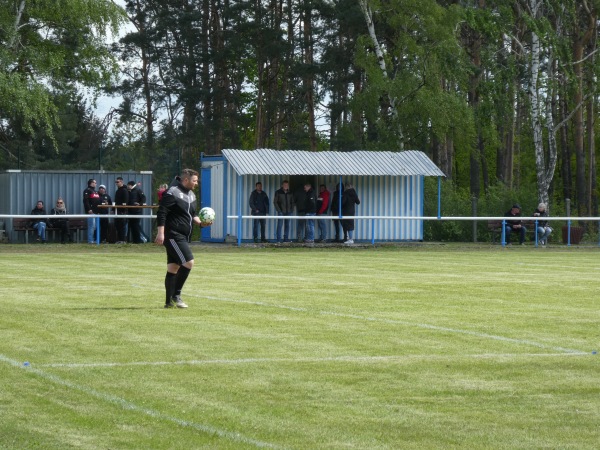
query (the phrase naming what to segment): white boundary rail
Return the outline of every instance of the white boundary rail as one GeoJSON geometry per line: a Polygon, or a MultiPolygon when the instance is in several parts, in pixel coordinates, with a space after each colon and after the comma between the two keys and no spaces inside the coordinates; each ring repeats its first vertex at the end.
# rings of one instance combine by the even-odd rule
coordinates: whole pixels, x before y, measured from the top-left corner
{"type": "MultiPolygon", "coordinates": [[[[258,219],[281,220],[299,219],[302,220],[341,220],[345,219],[378,221],[379,220],[402,220],[425,221],[497,221],[502,222],[501,246],[505,246],[505,231],[504,227],[507,221],[518,220],[534,224],[535,246],[538,247],[537,226],[539,219],[534,217],[522,216],[514,219],[503,216],[476,217],[470,216],[443,216],[439,217],[433,216],[334,216],[330,215],[308,216],[259,216],[245,215],[241,216],[231,215],[226,218],[231,219],[251,220],[258,219]]],[[[83,218],[87,219],[92,218],[96,219],[96,228],[100,229],[100,219],[115,218],[126,219],[130,218],[145,219],[156,219],[156,215],[119,215],[112,213],[99,215],[69,214],[57,216],[60,218],[83,218]]],[[[556,221],[562,221],[567,223],[568,230],[567,235],[567,246],[571,246],[571,231],[572,221],[598,222],[600,227],[600,217],[559,217],[543,217],[543,221],[553,222],[556,221]]],[[[35,219],[43,218],[50,219],[56,219],[57,215],[48,214],[44,215],[22,215],[0,214],[0,219],[26,218],[35,219]]],[[[371,244],[375,244],[374,231],[371,238],[371,244]]],[[[97,233],[96,244],[100,244],[99,232],[97,233]]],[[[241,245],[241,237],[238,232],[238,245],[241,245]]],[[[600,246],[600,239],[597,245],[600,246]]]]}
{"type": "MultiPolygon", "coordinates": [[[[501,245],[504,246],[508,244],[505,241],[505,229],[506,221],[520,220],[524,222],[535,224],[534,230],[535,236],[535,246],[538,247],[537,226],[539,221],[536,217],[520,216],[513,219],[506,216],[491,216],[487,217],[475,216],[372,216],[335,216],[331,215],[295,216],[277,216],[229,215],[226,219],[231,219],[252,220],[256,219],[287,220],[291,219],[312,220],[341,220],[345,219],[362,220],[402,220],[425,221],[497,221],[502,222],[501,245]]],[[[543,217],[541,221],[563,221],[567,222],[568,231],[567,245],[571,246],[571,227],[573,221],[580,221],[599,222],[600,227],[600,217],[559,217],[543,217]]],[[[371,244],[375,243],[374,231],[371,237],[371,244]]],[[[242,243],[238,233],[238,246],[242,243]]],[[[600,247],[600,240],[598,244],[600,247]]]]}

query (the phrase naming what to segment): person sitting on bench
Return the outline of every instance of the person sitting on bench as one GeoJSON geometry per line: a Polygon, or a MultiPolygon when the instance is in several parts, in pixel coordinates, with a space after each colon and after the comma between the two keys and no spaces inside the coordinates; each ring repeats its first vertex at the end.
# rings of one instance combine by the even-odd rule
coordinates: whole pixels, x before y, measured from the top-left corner
{"type": "Polygon", "coordinates": [[[510,245],[510,237],[512,232],[516,232],[519,233],[519,244],[523,245],[525,240],[526,228],[520,219],[513,219],[521,216],[521,208],[519,204],[513,204],[511,209],[505,213],[505,217],[513,218],[510,220],[505,220],[505,240],[506,244],[510,245]]]}

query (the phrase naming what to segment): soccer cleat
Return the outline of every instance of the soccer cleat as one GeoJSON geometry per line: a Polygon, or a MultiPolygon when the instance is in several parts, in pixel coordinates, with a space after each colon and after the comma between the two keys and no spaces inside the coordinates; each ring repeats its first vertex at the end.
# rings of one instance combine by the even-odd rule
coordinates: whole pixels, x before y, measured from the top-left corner
{"type": "Polygon", "coordinates": [[[173,303],[175,307],[180,308],[187,308],[188,306],[187,304],[182,301],[180,295],[179,297],[178,295],[171,298],[171,302],[173,303]]]}

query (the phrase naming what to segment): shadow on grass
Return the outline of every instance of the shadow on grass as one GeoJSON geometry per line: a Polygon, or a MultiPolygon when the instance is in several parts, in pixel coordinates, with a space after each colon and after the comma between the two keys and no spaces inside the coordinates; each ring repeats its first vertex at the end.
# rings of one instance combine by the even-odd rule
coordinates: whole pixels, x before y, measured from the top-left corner
{"type": "Polygon", "coordinates": [[[64,309],[77,311],[77,310],[81,311],[92,310],[112,310],[116,311],[137,310],[146,310],[165,309],[159,306],[149,307],[131,307],[82,307],[64,308],[64,309]]]}

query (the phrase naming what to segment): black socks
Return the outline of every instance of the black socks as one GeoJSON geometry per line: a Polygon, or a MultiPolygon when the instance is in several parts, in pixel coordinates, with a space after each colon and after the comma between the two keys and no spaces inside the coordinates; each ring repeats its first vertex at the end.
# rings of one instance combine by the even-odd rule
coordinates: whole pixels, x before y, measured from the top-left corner
{"type": "Polygon", "coordinates": [[[186,281],[191,270],[183,266],[180,266],[178,271],[176,275],[175,288],[174,292],[174,296],[180,295],[183,287],[186,281]]]}
{"type": "Polygon", "coordinates": [[[169,304],[171,302],[171,298],[175,295],[175,284],[177,276],[177,274],[168,272],[166,273],[165,282],[166,300],[166,304],[169,304]]]}

